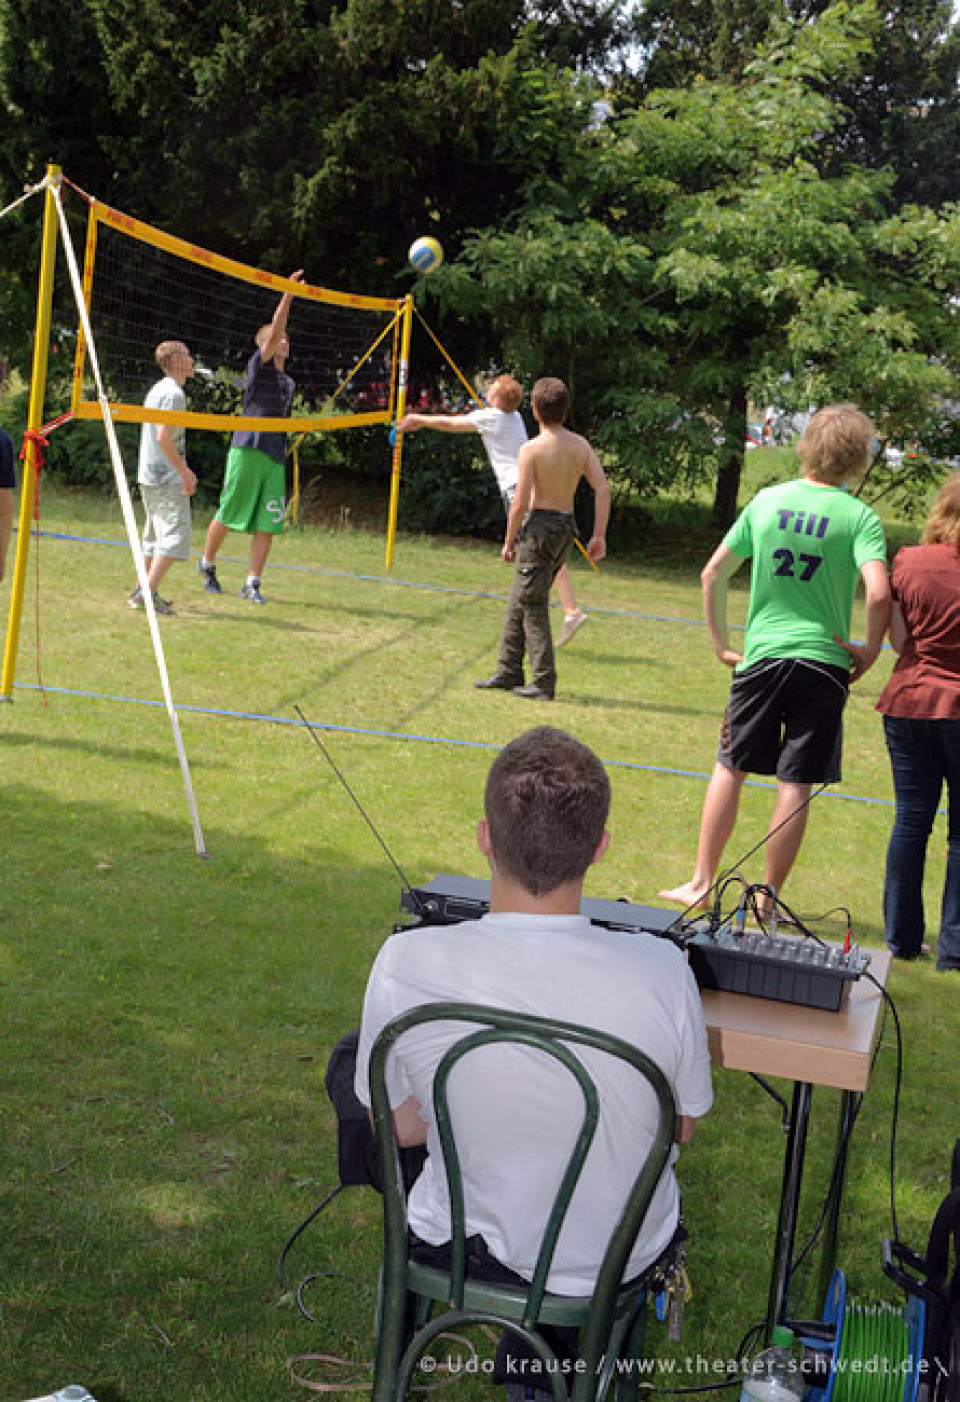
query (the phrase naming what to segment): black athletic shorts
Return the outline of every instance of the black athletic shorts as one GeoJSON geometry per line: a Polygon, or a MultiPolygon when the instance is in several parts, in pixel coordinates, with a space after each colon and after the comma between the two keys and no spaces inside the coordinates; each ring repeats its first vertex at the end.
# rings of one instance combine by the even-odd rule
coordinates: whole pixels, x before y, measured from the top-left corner
{"type": "Polygon", "coordinates": [[[784,781],[807,784],[839,781],[840,777],[842,716],[849,688],[849,670],[813,660],[766,658],[735,674],[723,721],[717,758],[725,767],[748,773],[771,774],[784,781]]]}

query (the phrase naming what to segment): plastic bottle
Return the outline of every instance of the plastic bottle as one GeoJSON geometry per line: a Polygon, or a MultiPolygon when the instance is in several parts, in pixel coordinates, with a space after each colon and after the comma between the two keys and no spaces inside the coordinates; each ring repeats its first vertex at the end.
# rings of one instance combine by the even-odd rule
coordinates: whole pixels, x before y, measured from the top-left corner
{"type": "Polygon", "coordinates": [[[773,1329],[770,1346],[755,1358],[743,1383],[740,1402],[801,1402],[806,1390],[801,1369],[801,1350],[797,1344],[792,1330],[784,1326],[777,1326],[773,1329]]]}

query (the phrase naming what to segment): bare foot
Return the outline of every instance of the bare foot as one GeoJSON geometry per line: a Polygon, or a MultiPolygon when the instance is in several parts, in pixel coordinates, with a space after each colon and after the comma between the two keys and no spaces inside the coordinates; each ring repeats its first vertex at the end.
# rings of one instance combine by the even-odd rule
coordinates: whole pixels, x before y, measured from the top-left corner
{"type": "Polygon", "coordinates": [[[675,888],[660,890],[658,894],[659,898],[669,900],[689,909],[705,907],[709,887],[693,880],[675,888]]]}

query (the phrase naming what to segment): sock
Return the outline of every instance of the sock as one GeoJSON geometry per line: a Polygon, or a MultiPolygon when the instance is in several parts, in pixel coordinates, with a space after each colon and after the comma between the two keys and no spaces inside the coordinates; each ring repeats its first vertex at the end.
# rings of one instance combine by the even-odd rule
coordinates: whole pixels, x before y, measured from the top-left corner
{"type": "Polygon", "coordinates": [[[259,587],[260,582],[260,578],[258,575],[248,574],[246,581],[247,586],[255,586],[259,587]]]}
{"type": "Polygon", "coordinates": [[[214,562],[208,561],[204,554],[201,560],[201,568],[205,570],[211,570],[214,566],[214,562]]]}

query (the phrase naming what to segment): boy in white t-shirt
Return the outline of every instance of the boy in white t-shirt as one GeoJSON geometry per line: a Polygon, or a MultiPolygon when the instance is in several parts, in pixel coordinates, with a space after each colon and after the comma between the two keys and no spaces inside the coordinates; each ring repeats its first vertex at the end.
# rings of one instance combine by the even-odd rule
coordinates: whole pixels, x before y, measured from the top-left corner
{"type": "MultiPolygon", "coordinates": [[[[519,410],[523,396],[522,387],[512,375],[502,375],[491,382],[486,391],[487,407],[456,415],[427,415],[409,412],[397,425],[400,432],[412,432],[424,427],[452,433],[479,432],[491,467],[497,479],[505,512],[508,516],[518,481],[518,453],[527,440],[527,432],[519,410]]],[[[553,582],[564,611],[564,626],[555,646],[562,647],[586,621],[587,614],[577,606],[568,569],[564,563],[553,582]]]]}
{"type": "MultiPolygon", "coordinates": [[[[172,604],[158,595],[159,584],[175,561],[189,559],[191,534],[190,497],[196,492],[197,478],[185,460],[185,429],[168,422],[144,422],[141,431],[138,465],[138,484],[145,511],[142,545],[155,611],[161,614],[173,613],[172,604]]],[[[145,408],[183,413],[186,409],[185,382],[193,374],[194,360],[186,345],[179,341],[166,341],[156,347],[155,357],[164,377],[153,385],[145,399],[145,408]]],[[[135,610],[145,608],[139,584],[128,597],[128,605],[135,610]]]]}
{"type": "MultiPolygon", "coordinates": [[[[676,1104],[675,1141],[687,1144],[712,1102],[710,1058],[700,996],[684,956],[671,942],[649,935],[631,936],[593,926],[580,912],[583,880],[608,847],[609,780],[601,760],[571,734],[540,726],[514,739],[500,751],[488,775],[476,841],[491,870],[490,913],[473,922],[405,928],[383,944],[368,979],[356,1062],[355,1093],[361,1105],[370,1107],[368,1070],[371,1049],[383,1026],[411,1007],[454,999],[589,1025],[623,1039],[653,1057],[671,1085],[676,1104]]],[[[582,1116],[582,1100],[563,1069],[512,1046],[457,1072],[454,1112],[464,1187],[467,1235],[476,1239],[471,1273],[482,1279],[532,1278],[556,1176],[582,1116]]],[[[629,1068],[600,1052],[579,1051],[599,1090],[599,1130],[566,1217],[547,1283],[549,1290],[578,1297],[592,1292],[610,1233],[658,1124],[648,1091],[629,1068]]],[[[399,1145],[427,1145],[427,1158],[408,1198],[414,1256],[428,1264],[446,1263],[452,1227],[431,1091],[438,1065],[464,1028],[411,1028],[390,1058],[388,1086],[399,1145]]],[[[647,1268],[675,1239],[681,1206],[672,1162],[660,1180],[630,1257],[628,1278],[647,1268]]]]}

